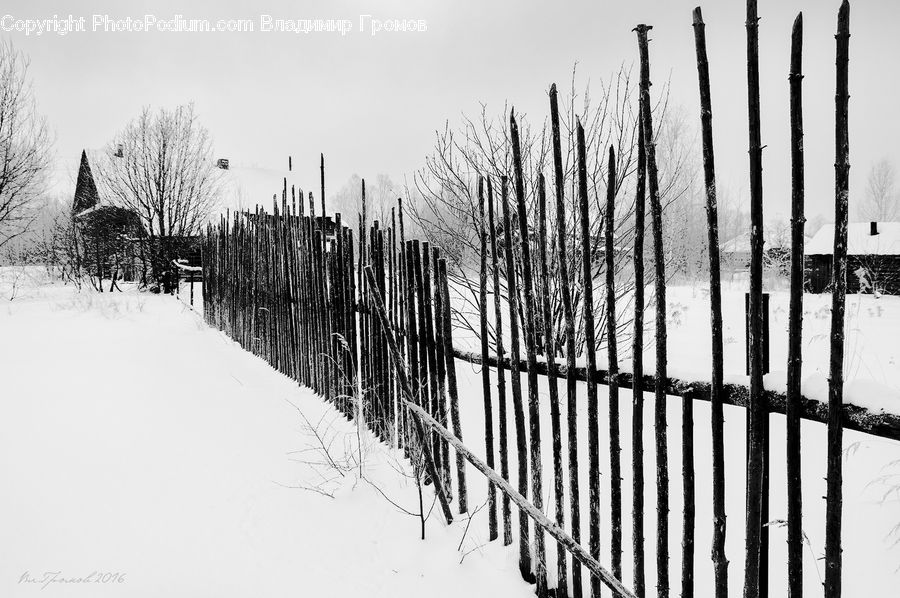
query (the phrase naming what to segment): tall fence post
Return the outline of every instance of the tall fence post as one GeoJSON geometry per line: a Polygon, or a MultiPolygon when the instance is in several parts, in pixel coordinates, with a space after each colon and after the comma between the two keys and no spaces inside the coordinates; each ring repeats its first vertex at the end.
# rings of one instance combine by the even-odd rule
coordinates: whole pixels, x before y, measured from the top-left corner
{"type": "MultiPolygon", "coordinates": [[[[543,507],[540,411],[538,397],[536,362],[536,322],[530,235],[526,202],[521,151],[518,127],[513,110],[510,110],[510,132],[513,156],[519,229],[519,238],[525,310],[525,336],[528,389],[531,479],[533,503],[540,511],[543,507]]],[[[535,559],[534,572],[536,576],[537,594],[542,598],[547,594],[545,551],[545,536],[542,528],[535,526],[535,559]]]]}
{"type": "Polygon", "coordinates": [[[668,541],[669,487],[666,399],[667,357],[665,254],[663,246],[662,209],[660,197],[650,96],[650,76],[648,42],[648,32],[653,27],[641,24],[636,27],[640,58],[640,75],[641,121],[647,160],[647,173],[654,245],[655,289],[656,314],[655,319],[656,366],[654,423],[656,446],[657,486],[657,591],[659,598],[666,598],[669,593],[668,541]]]}
{"type": "Polygon", "coordinates": [[[645,222],[646,180],[646,154],[641,113],[639,108],[638,117],[637,183],[636,187],[634,217],[635,227],[634,250],[634,297],[632,355],[632,373],[633,377],[632,398],[632,465],[633,473],[632,496],[632,533],[634,592],[640,598],[644,598],[645,594],[644,515],[644,433],[643,346],[645,301],[644,296],[644,244],[645,222]]]}
{"type": "MultiPolygon", "coordinates": [[[[580,499],[578,461],[577,398],[575,372],[576,361],[575,350],[575,326],[573,302],[571,294],[566,237],[565,179],[563,171],[557,87],[554,83],[550,89],[550,100],[556,210],[557,261],[559,276],[560,293],[565,324],[566,380],[567,406],[567,431],[571,525],[572,535],[576,542],[580,542],[580,499]]],[[[573,558],[572,567],[572,598],[581,598],[583,590],[580,564],[573,558]]]]}
{"type": "MultiPolygon", "coordinates": [[[[487,294],[488,281],[487,264],[488,259],[487,250],[487,232],[485,228],[485,211],[484,178],[479,175],[478,190],[479,211],[478,220],[480,252],[479,287],[479,317],[481,353],[483,361],[481,368],[482,386],[485,420],[485,448],[487,465],[493,469],[495,464],[493,430],[494,426],[492,393],[490,379],[490,369],[487,364],[490,351],[489,344],[487,294]]],[[[488,525],[489,541],[498,538],[498,527],[496,497],[496,487],[488,479],[488,525]]],[[[448,359],[454,359],[451,351],[448,359]]]]}
{"type": "MultiPolygon", "coordinates": [[[[600,549],[600,481],[599,458],[599,419],[597,383],[595,379],[597,370],[593,292],[592,240],[590,231],[586,161],[586,147],[583,127],[579,119],[577,123],[577,142],[578,200],[580,215],[580,229],[583,297],[582,301],[585,348],[587,363],[588,450],[589,462],[589,551],[593,557],[599,559],[600,549]]],[[[591,578],[591,597],[596,598],[600,595],[600,586],[597,579],[591,578]]]]}
{"type": "MultiPolygon", "coordinates": [[[[608,412],[610,464],[611,556],[611,571],[617,577],[621,577],[622,571],[621,559],[622,551],[622,500],[620,451],[618,363],[616,297],[615,278],[616,274],[614,234],[615,226],[616,174],[616,161],[614,149],[610,145],[607,173],[607,194],[604,219],[604,244],[606,275],[605,279],[608,370],[608,412]]],[[[688,506],[686,502],[685,507],[687,512],[688,506]]]]}
{"type": "Polygon", "coordinates": [[[850,169],[848,112],[849,96],[848,76],[849,64],[850,8],[847,0],[843,0],[839,10],[836,40],[835,153],[835,213],[831,334],[831,349],[829,378],[827,472],[825,563],[825,598],[841,597],[842,581],[841,529],[842,521],[842,465],[843,437],[842,418],[844,374],[843,370],[847,257],[849,176],[850,169]]]}
{"type": "MultiPolygon", "coordinates": [[[[490,177],[487,182],[488,186],[488,223],[490,230],[490,235],[495,324],[495,347],[498,364],[504,359],[502,304],[500,280],[500,262],[501,258],[499,254],[492,185],[490,177]]],[[[507,413],[507,403],[505,377],[505,370],[499,366],[497,370],[499,455],[500,459],[501,475],[505,480],[509,480],[507,413]]],[[[508,496],[503,493],[502,502],[503,534],[503,542],[505,546],[512,544],[511,504],[508,496]]],[[[501,180],[501,200],[505,204],[507,192],[507,180],[504,176],[501,180]]]]}
{"type": "Polygon", "coordinates": [[[714,569],[715,598],[727,598],[728,589],[727,572],[728,562],[725,553],[726,524],[725,501],[724,422],[722,399],[722,389],[724,374],[723,332],[717,196],[713,141],[712,114],[709,71],[704,24],[701,10],[699,6],[694,10],[693,21],[700,93],[703,155],[708,235],[710,294],[711,348],[712,355],[710,397],[711,406],[713,522],[712,558],[714,569]]]}
{"type": "MultiPolygon", "coordinates": [[[[544,344],[544,353],[548,367],[548,384],[551,419],[554,480],[555,519],[560,528],[565,526],[565,490],[563,474],[562,429],[556,369],[556,345],[552,327],[550,298],[551,292],[548,251],[546,192],[544,175],[540,174],[538,178],[538,233],[540,276],[540,285],[539,294],[542,300],[541,320],[544,344]]],[[[568,596],[566,555],[561,544],[557,544],[557,581],[556,595],[568,596]]]]}
{"type": "MultiPolygon", "coordinates": [[[[510,322],[510,355],[511,369],[510,373],[518,460],[518,491],[523,497],[528,498],[528,452],[525,427],[525,419],[521,389],[519,329],[519,316],[517,302],[518,291],[517,286],[516,263],[514,257],[514,246],[509,203],[506,192],[506,185],[503,185],[503,195],[501,199],[503,212],[505,262],[507,285],[507,299],[510,322]]],[[[524,509],[519,509],[519,566],[523,579],[530,582],[534,580],[531,568],[531,561],[529,551],[529,524],[524,509]]]]}
{"type": "MultiPolygon", "coordinates": [[[[441,321],[436,324],[443,329],[441,336],[444,344],[443,355],[446,360],[447,387],[450,403],[450,418],[453,428],[454,435],[462,443],[463,437],[459,403],[455,359],[453,351],[452,318],[450,308],[450,301],[449,284],[446,260],[442,258],[438,261],[437,276],[437,286],[442,297],[443,308],[441,321]]],[[[456,460],[459,510],[460,514],[468,512],[468,497],[464,456],[460,450],[456,450],[456,460]]],[[[492,539],[496,539],[496,530],[492,539]]]]}
{"type": "Polygon", "coordinates": [[[805,196],[804,177],[802,96],[802,62],[803,20],[801,12],[795,19],[792,30],[791,65],[789,78],[791,123],[792,207],[791,232],[791,259],[786,407],[787,515],[788,553],[788,598],[802,598],[802,581],[803,561],[801,438],[800,415],[802,360],[802,333],[804,274],[804,200],[805,196]]]}

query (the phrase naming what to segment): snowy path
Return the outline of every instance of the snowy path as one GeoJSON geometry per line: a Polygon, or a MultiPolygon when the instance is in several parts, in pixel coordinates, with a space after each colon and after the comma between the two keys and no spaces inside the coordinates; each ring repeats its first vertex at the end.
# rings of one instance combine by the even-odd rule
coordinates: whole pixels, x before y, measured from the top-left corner
{"type": "MultiPolygon", "coordinates": [[[[513,552],[494,544],[463,556],[457,549],[464,532],[465,520],[445,528],[436,512],[428,522],[428,541],[420,542],[417,520],[401,512],[353,473],[317,468],[340,479],[322,487],[335,493],[335,499],[288,486],[318,484],[313,468],[297,461],[314,459],[306,449],[314,440],[290,400],[312,421],[336,417],[318,398],[269,369],[170,298],[130,294],[75,294],[60,287],[37,287],[0,307],[0,596],[168,596],[263,597],[300,596],[529,596],[532,590],[519,579],[513,552]],[[23,574],[40,581],[47,572],[60,572],[59,578],[83,578],[95,571],[125,573],[124,583],[53,583],[41,592],[42,583],[23,582],[23,574]]],[[[391,499],[411,509],[418,508],[413,485],[394,470],[400,463],[386,450],[374,444],[365,449],[366,475],[391,499]]],[[[337,421],[332,432],[336,447],[353,446],[356,430],[344,421],[337,421]]],[[[482,543],[480,531],[469,531],[463,551],[482,543]]]]}

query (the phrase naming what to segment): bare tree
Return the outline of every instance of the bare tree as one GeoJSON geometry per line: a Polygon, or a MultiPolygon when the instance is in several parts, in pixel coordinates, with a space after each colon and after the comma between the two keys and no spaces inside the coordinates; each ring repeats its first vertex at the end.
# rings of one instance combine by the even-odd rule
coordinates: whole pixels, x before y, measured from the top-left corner
{"type": "Polygon", "coordinates": [[[103,194],[116,204],[133,211],[139,216],[149,238],[148,254],[154,277],[168,293],[173,287],[171,263],[176,245],[184,237],[197,234],[212,212],[219,196],[222,179],[215,163],[211,139],[208,130],[199,123],[192,104],[178,106],[173,110],[144,108],[140,116],[129,123],[110,144],[105,156],[97,166],[101,175],[98,182],[103,194]]]}
{"type": "MultiPolygon", "coordinates": [[[[480,244],[476,180],[481,175],[492,179],[496,190],[502,177],[513,180],[511,143],[508,128],[510,106],[506,104],[496,117],[484,105],[476,117],[463,116],[458,129],[447,125],[436,133],[435,145],[423,168],[416,173],[411,201],[413,217],[431,243],[440,246],[452,269],[451,277],[461,300],[455,304],[455,321],[478,336],[478,296],[476,263],[480,244]]],[[[579,120],[585,129],[589,194],[591,198],[591,258],[597,263],[594,286],[602,287],[604,212],[608,147],[614,147],[616,159],[616,220],[614,225],[618,336],[626,340],[631,333],[629,315],[633,289],[631,239],[634,233],[634,177],[636,170],[636,90],[629,68],[623,66],[609,78],[599,82],[599,92],[595,97],[588,86],[581,86],[573,69],[570,91],[560,110],[566,212],[564,230],[575,231],[578,220],[575,167],[575,128],[579,120]]],[[[549,122],[545,119],[536,123],[525,115],[518,114],[524,185],[529,231],[537,233],[537,176],[550,168],[549,122]]],[[[693,175],[688,173],[687,143],[665,143],[667,159],[660,179],[664,203],[681,198],[693,185],[693,175]]],[[[559,353],[564,345],[564,321],[557,265],[556,226],[550,226],[551,267],[549,287],[553,345],[559,353]]],[[[575,234],[566,240],[566,258],[573,272],[580,268],[582,250],[575,234]]],[[[570,280],[574,311],[580,314],[584,288],[579,276],[570,280]]],[[[605,340],[605,300],[595,304],[598,339],[605,340]]],[[[653,111],[665,122],[668,95],[665,86],[653,111]]],[[[682,135],[684,126],[660,127],[660,142],[665,135],[682,135]]],[[[502,294],[506,297],[505,271],[500,272],[502,294]]],[[[575,347],[583,347],[583,332],[579,332],[575,347]]],[[[516,256],[516,267],[521,276],[522,256],[516,256]]],[[[510,299],[521,304],[521,296],[510,299]]],[[[514,223],[514,236],[520,228],[514,223]]]]}
{"type": "Polygon", "coordinates": [[[896,172],[894,166],[885,159],[881,159],[872,166],[868,174],[865,197],[857,211],[860,218],[866,221],[893,221],[900,220],[900,196],[896,188],[896,172]]]}
{"type": "MultiPolygon", "coordinates": [[[[379,174],[373,179],[366,179],[367,221],[379,220],[384,224],[390,223],[391,217],[391,209],[397,206],[397,198],[403,194],[403,189],[386,174],[379,174]]],[[[356,223],[357,215],[361,210],[362,178],[354,173],[339,190],[330,196],[326,195],[326,205],[334,212],[342,213],[342,220],[346,223],[356,223]]]]}
{"type": "Polygon", "coordinates": [[[24,54],[16,50],[10,42],[0,43],[0,247],[27,230],[37,214],[37,201],[45,190],[46,174],[50,162],[52,141],[45,119],[39,115],[28,75],[29,61],[24,54]]]}

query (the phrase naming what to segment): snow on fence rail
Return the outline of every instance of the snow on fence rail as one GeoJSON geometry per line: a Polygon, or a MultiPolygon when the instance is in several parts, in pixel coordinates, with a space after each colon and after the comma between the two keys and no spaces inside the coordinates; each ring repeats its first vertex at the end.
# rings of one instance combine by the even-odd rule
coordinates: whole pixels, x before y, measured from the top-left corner
{"type": "MultiPolygon", "coordinates": [[[[786,393],[769,392],[763,387],[762,312],[763,235],[756,0],[747,0],[747,16],[751,167],[750,386],[724,384],[721,297],[711,101],[703,19],[699,8],[694,11],[709,237],[712,354],[711,381],[684,381],[667,375],[664,235],[653,131],[647,25],[636,27],[640,59],[634,259],[636,285],[631,373],[618,372],[613,276],[606,276],[608,370],[597,368],[592,284],[584,285],[582,324],[588,365],[577,368],[574,353],[575,320],[569,288],[567,244],[565,188],[576,188],[582,278],[593,281],[585,137],[580,123],[575,130],[576,170],[568,181],[563,169],[556,86],[549,89],[558,250],[558,280],[565,318],[566,366],[556,365],[553,347],[545,347],[546,361],[537,361],[538,339],[548,340],[546,310],[536,300],[546,298],[549,289],[545,180],[537,177],[538,215],[528,213],[517,123],[511,112],[509,127],[513,172],[511,199],[507,176],[478,180],[481,263],[479,286],[481,355],[454,350],[447,266],[437,246],[405,238],[402,201],[391,212],[391,224],[367,221],[364,181],[357,232],[325,217],[324,157],[321,182],[322,216],[316,217],[312,192],[307,215],[304,192],[285,186],[272,212],[238,212],[209,227],[203,241],[204,318],[277,369],[322,395],[347,417],[362,420],[382,441],[394,444],[432,481],[445,518],[452,521],[451,499],[462,514],[468,511],[464,458],[487,477],[490,540],[498,540],[501,521],[505,546],[513,543],[511,501],[519,508],[519,567],[523,578],[536,584],[539,596],[550,596],[544,539],[547,532],[557,541],[556,596],[582,597],[581,564],[589,569],[592,598],[604,583],[620,596],[645,596],[643,394],[653,389],[656,493],[656,594],[669,595],[669,478],[666,397],[682,396],[681,469],[682,493],[681,596],[694,596],[695,539],[694,400],[711,402],[714,596],[724,598],[729,594],[725,542],[725,466],[740,467],[746,474],[744,597],[755,598],[768,594],[768,527],[769,413],[780,412],[787,415],[788,585],[791,595],[802,595],[800,419],[828,425],[825,597],[841,595],[841,455],[843,427],[900,441],[900,416],[844,404],[842,359],[847,217],[847,62],[850,6],[844,0],[839,11],[837,45],[836,228],[830,384],[827,404],[800,394],[803,269],[803,164],[800,92],[802,20],[794,22],[790,80],[792,160],[791,338],[786,393]],[[486,464],[463,441],[454,358],[497,367],[496,397],[486,368],[482,368],[486,464]],[[633,389],[632,446],[632,588],[622,583],[622,501],[618,388],[633,389]],[[550,395],[555,506],[552,519],[544,515],[538,374],[566,380],[568,446],[562,446],[561,395],[550,395]],[[610,568],[600,565],[600,514],[599,383],[609,388],[610,568]],[[656,303],[655,374],[643,375],[644,206],[649,204],[656,303]],[[575,382],[586,381],[588,392],[588,547],[582,546],[575,382]],[[729,403],[747,411],[747,463],[724,463],[723,407],[729,403]],[[521,281],[524,303],[506,301],[511,348],[506,357],[499,288],[502,271],[512,297],[521,281]],[[494,288],[495,347],[489,347],[487,287],[494,288]],[[505,369],[527,373],[527,389],[518,375],[510,375],[510,393],[506,391],[505,369]],[[498,407],[499,447],[494,446],[494,402],[498,407]],[[512,397],[513,431],[507,427],[507,393],[512,397]],[[536,238],[529,228],[529,217],[538,219],[536,238]],[[493,190],[499,181],[500,207],[496,209],[493,190]],[[517,474],[509,472],[510,455],[516,456],[517,474]],[[564,484],[563,461],[568,461],[568,488],[564,484]]],[[[614,221],[615,159],[611,148],[605,220],[614,221]]],[[[604,236],[607,272],[614,249],[611,225],[604,236]]]]}
{"type": "MultiPolygon", "coordinates": [[[[875,410],[845,402],[842,407],[843,426],[848,429],[900,442],[900,414],[875,410]]],[[[666,395],[674,397],[687,397],[693,400],[709,402],[711,394],[711,382],[702,380],[687,380],[669,377],[665,383],[666,395]]],[[[828,424],[828,404],[818,399],[801,397],[799,411],[801,419],[828,424]]],[[[721,390],[723,404],[747,408],[749,401],[749,389],[748,385],[724,383],[721,390]]],[[[787,414],[787,394],[767,389],[764,393],[769,413],[787,414]]],[[[458,359],[475,364],[482,364],[482,357],[474,352],[455,349],[454,354],[458,359]]],[[[621,372],[615,376],[619,388],[634,389],[633,373],[621,372]]],[[[610,370],[598,369],[593,374],[594,382],[603,385],[610,385],[610,370]]],[[[566,365],[556,365],[552,368],[555,378],[565,379],[568,373],[566,365]]],[[[587,380],[587,367],[574,367],[574,379],[583,382],[587,380]]],[[[546,362],[541,361],[536,364],[538,375],[548,376],[551,369],[546,362]]],[[[640,388],[653,388],[656,382],[653,375],[644,375],[640,388]]],[[[505,358],[499,362],[499,368],[511,369],[510,358],[505,358]]],[[[498,359],[492,355],[487,361],[489,367],[498,367],[498,359]]],[[[519,371],[527,372],[527,364],[519,363],[519,371]]]]}

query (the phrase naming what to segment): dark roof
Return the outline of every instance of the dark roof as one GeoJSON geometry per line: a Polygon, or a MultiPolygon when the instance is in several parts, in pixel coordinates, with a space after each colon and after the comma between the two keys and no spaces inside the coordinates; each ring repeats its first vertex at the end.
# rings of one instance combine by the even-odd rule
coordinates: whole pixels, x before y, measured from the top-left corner
{"type": "Polygon", "coordinates": [[[99,195],[92,171],[89,164],[86,151],[83,150],[81,160],[72,207],[73,213],[78,214],[99,204],[99,195]]]}

